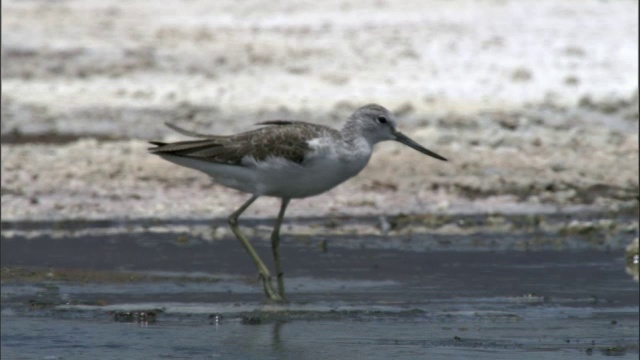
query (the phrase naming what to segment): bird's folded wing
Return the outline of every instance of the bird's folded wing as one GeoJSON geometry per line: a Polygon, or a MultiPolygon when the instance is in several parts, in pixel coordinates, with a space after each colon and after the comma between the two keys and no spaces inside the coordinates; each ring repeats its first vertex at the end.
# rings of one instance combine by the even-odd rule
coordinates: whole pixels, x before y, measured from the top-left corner
{"type": "Polygon", "coordinates": [[[305,156],[310,150],[308,142],[314,135],[316,130],[306,123],[273,121],[264,123],[260,125],[290,125],[288,126],[269,126],[240,134],[229,136],[220,136],[206,135],[189,131],[173,126],[171,128],[183,134],[191,136],[206,137],[206,139],[171,143],[151,142],[158,147],[148,149],[152,153],[196,158],[200,160],[233,165],[243,165],[243,159],[249,157],[261,162],[269,157],[282,158],[300,164],[304,162],[305,156]]]}

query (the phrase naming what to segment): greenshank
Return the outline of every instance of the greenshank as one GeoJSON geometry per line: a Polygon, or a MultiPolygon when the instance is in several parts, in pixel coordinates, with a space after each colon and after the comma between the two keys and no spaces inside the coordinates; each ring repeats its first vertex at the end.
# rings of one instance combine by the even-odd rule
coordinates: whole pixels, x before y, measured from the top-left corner
{"type": "Polygon", "coordinates": [[[395,140],[427,155],[446,162],[445,158],[425,148],[396,129],[396,116],[380,105],[370,104],[360,108],[349,117],[340,131],[326,126],[299,121],[274,120],[258,123],[262,128],[231,136],[208,135],[186,130],[168,123],[166,125],[181,134],[201,139],[169,143],[155,141],[149,142],[156,146],[148,151],[174,163],[206,173],[216,182],[228,187],[251,194],[250,198],[227,218],[233,232],[257,266],[266,296],[273,301],[286,301],[285,289],[279,249],[281,225],[290,199],[308,197],[320,194],[334,187],[359,173],[369,161],[375,144],[387,140],[395,140]],[[281,205],[271,236],[271,242],[278,290],[273,287],[271,273],[238,225],[238,217],[261,196],[269,196],[281,198],[281,205]]]}

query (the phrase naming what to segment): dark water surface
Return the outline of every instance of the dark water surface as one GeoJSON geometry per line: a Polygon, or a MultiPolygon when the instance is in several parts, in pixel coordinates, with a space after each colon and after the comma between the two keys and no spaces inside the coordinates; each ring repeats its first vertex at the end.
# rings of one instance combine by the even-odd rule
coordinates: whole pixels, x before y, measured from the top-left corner
{"type": "MultiPolygon", "coordinates": [[[[469,235],[450,236],[445,243],[424,238],[353,236],[297,237],[284,235],[282,246],[289,305],[265,304],[251,261],[234,238],[206,241],[196,236],[184,237],[181,231],[77,234],[65,237],[21,232],[2,237],[2,359],[331,359],[501,358],[562,359],[609,356],[637,359],[639,342],[638,284],[625,270],[624,250],[619,246],[606,245],[572,246],[544,246],[534,250],[494,244],[518,242],[521,235],[476,234],[475,246],[456,247],[447,244],[468,243],[469,235]]],[[[268,260],[271,248],[267,241],[253,240],[259,252],[268,260]]],[[[579,243],[581,239],[558,237],[562,243],[579,243]]]]}

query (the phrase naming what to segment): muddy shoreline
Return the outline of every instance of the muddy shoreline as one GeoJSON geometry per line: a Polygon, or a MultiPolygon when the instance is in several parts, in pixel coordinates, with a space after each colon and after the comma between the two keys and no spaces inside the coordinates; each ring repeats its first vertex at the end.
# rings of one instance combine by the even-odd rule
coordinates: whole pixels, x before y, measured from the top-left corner
{"type": "MultiPolygon", "coordinates": [[[[553,240],[566,245],[526,249],[516,246],[492,246],[492,242],[514,242],[514,238],[485,232],[472,247],[455,246],[467,236],[451,237],[449,245],[431,237],[410,241],[432,243],[419,249],[408,245],[405,237],[388,237],[381,242],[369,236],[310,238],[283,236],[282,250],[290,303],[273,305],[265,302],[252,264],[235,239],[227,237],[214,242],[192,237],[184,242],[184,231],[162,233],[126,234],[53,239],[48,236],[2,238],[2,291],[3,355],[80,357],[97,353],[134,358],[154,356],[205,356],[212,353],[229,358],[314,358],[319,354],[370,354],[374,358],[395,357],[409,359],[435,353],[441,356],[482,356],[488,352],[491,358],[528,357],[581,358],[587,355],[614,355],[632,358],[638,355],[638,283],[625,269],[624,250],[618,245],[595,244],[583,233],[553,240]],[[264,334],[254,340],[256,347],[246,348],[240,339],[255,336],[256,332],[264,334]],[[29,336],[39,333],[36,347],[29,336]],[[196,339],[193,343],[179,344],[184,338],[196,339]],[[298,352],[301,347],[310,352],[307,356],[298,352]]],[[[271,250],[268,242],[253,238],[257,250],[266,257],[271,250]]]]}

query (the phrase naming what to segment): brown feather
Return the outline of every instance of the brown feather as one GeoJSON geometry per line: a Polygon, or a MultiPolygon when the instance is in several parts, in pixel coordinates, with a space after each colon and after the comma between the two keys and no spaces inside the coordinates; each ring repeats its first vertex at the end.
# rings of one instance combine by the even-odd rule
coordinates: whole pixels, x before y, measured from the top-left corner
{"type": "MultiPolygon", "coordinates": [[[[246,157],[252,157],[258,161],[262,161],[269,157],[281,157],[296,163],[303,163],[309,150],[308,141],[312,139],[327,133],[331,136],[340,136],[338,131],[324,126],[301,122],[276,120],[259,123],[259,125],[271,125],[262,128],[231,136],[221,136],[209,135],[207,139],[202,140],[184,141],[166,144],[157,142],[158,147],[150,149],[151,153],[190,157],[217,163],[242,165],[242,160],[246,157]]],[[[172,129],[180,129],[182,134],[190,134],[198,136],[205,135],[188,131],[171,125],[172,129]]]]}

